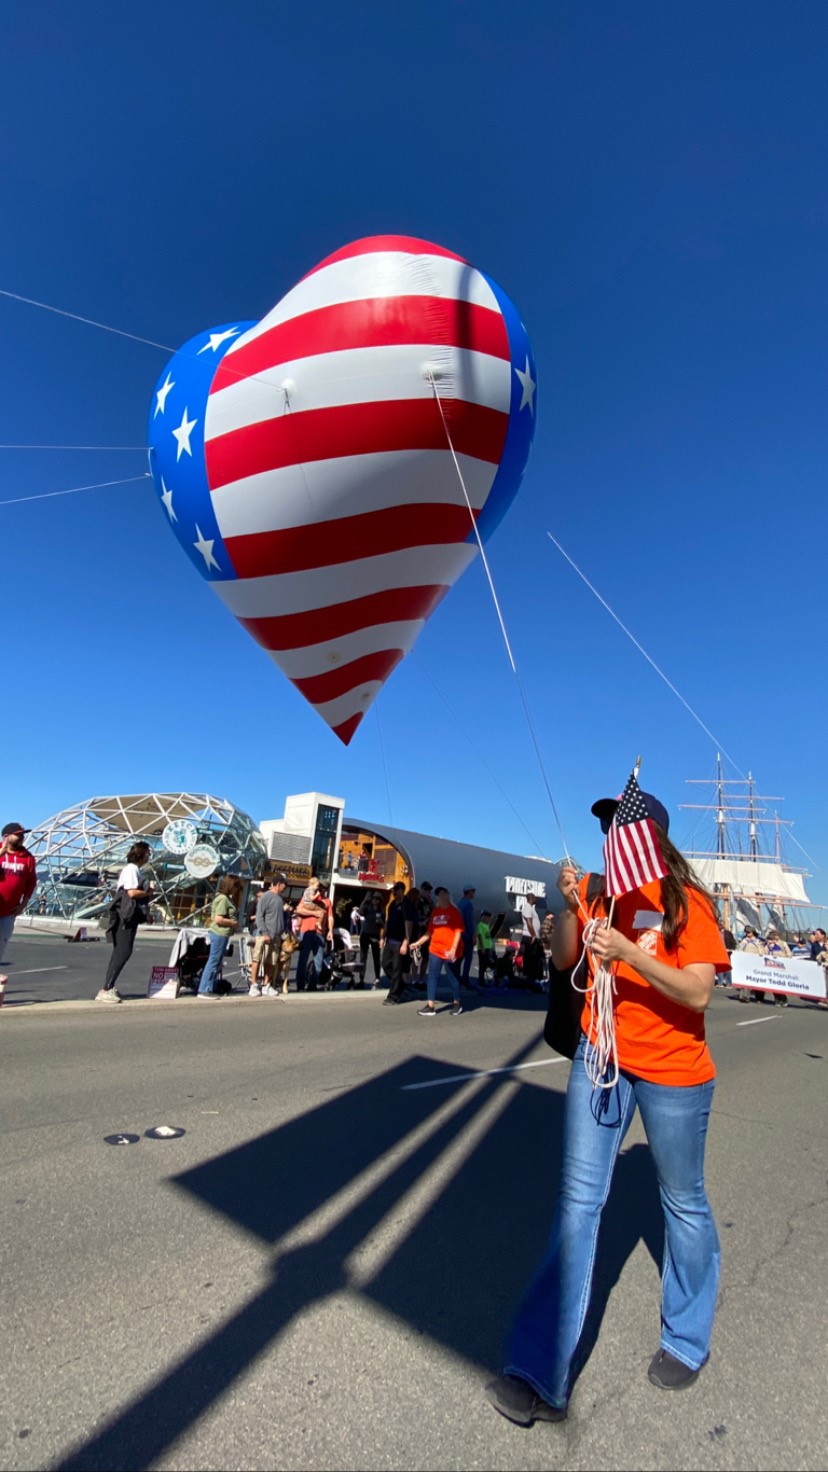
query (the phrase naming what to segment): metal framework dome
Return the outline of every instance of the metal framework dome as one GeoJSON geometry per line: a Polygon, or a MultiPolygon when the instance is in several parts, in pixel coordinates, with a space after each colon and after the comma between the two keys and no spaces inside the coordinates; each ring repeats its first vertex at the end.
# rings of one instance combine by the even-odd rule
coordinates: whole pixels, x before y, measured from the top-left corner
{"type": "Polygon", "coordinates": [[[153,918],[168,925],[191,923],[210,902],[220,876],[233,875],[245,882],[259,875],[267,862],[264,842],[252,819],[228,801],[205,794],[175,793],[97,796],[63,811],[31,830],[26,843],[37,859],[38,886],[28,908],[30,913],[56,917],[70,921],[94,921],[103,915],[114,895],[117,877],[131,845],[139,839],[149,844],[152,853],[145,870],[156,889],[153,918]]]}

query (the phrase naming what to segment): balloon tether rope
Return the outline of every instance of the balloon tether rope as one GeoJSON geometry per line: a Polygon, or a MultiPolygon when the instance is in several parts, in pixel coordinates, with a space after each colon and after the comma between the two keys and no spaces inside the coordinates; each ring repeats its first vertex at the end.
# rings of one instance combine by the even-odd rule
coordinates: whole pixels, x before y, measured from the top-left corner
{"type": "Polygon", "coordinates": [[[568,847],[549,782],[522,680],[515,661],[485,550],[459,462],[453,443],[433,373],[429,372],[428,376],[441,418],[446,438],[466,504],[492,598],[510,666],[516,682],[525,718],[543,782],[568,863],[571,863],[568,847]]]}

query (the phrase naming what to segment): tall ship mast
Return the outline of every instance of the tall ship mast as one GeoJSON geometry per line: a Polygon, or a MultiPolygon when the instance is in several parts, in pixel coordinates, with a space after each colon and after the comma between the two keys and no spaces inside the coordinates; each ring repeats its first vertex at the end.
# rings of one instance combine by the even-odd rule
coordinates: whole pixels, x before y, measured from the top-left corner
{"type": "Polygon", "coordinates": [[[713,814],[715,829],[715,848],[684,852],[699,878],[718,897],[725,927],[735,931],[738,926],[751,925],[763,930],[769,923],[782,931],[807,929],[798,912],[804,908],[814,908],[805,890],[805,879],[810,877],[807,870],[791,866],[783,857],[782,830],[793,826],[790,820],[782,820],[775,811],[771,817],[767,804],[784,802],[784,798],[759,794],[752,774],[741,780],[725,779],[719,753],[715,779],[688,779],[689,784],[715,788],[715,802],[679,804],[683,809],[713,814]]]}

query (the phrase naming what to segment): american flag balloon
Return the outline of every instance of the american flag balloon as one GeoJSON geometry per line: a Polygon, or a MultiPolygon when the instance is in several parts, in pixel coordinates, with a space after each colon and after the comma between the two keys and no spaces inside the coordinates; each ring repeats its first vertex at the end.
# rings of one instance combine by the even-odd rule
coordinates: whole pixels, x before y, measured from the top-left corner
{"type": "Polygon", "coordinates": [[[518,491],[536,425],[536,371],[530,342],[516,309],[495,282],[458,255],[419,239],[380,235],[345,246],[312,270],[258,323],[234,321],[194,337],[172,358],[157,384],[149,416],[150,465],[164,514],[189,558],[225,604],[346,745],[391,672],[411,649],[429,616],[478,552],[466,492],[483,541],[495,529],[518,491]]]}

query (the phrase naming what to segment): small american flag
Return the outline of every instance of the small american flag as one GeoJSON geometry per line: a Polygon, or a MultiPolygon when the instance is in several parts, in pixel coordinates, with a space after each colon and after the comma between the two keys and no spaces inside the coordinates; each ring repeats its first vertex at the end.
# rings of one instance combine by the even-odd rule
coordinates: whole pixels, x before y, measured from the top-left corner
{"type": "Polygon", "coordinates": [[[667,872],[653,821],[648,815],[635,770],[629,778],[612,821],[604,846],[606,893],[612,898],[632,892],[645,884],[664,877],[667,872]]]}

